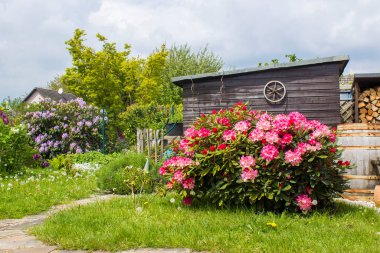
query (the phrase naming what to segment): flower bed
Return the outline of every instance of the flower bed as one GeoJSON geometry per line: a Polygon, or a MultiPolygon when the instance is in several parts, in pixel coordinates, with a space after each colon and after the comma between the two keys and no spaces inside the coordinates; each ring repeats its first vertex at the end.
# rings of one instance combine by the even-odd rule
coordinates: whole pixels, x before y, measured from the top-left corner
{"type": "Polygon", "coordinates": [[[189,205],[194,201],[213,203],[219,206],[234,206],[238,205],[253,206],[261,210],[285,210],[308,212],[316,206],[322,207],[332,202],[333,198],[338,196],[347,187],[346,182],[342,177],[345,170],[350,168],[350,164],[339,160],[341,154],[337,147],[335,130],[331,130],[326,126],[315,120],[307,120],[301,113],[293,112],[288,115],[281,114],[274,116],[264,112],[248,111],[246,105],[238,102],[234,107],[227,110],[214,111],[209,115],[202,114],[197,120],[192,127],[185,131],[185,137],[176,148],[178,155],[166,161],[158,172],[168,178],[167,188],[176,190],[183,198],[183,203],[189,205]]]}

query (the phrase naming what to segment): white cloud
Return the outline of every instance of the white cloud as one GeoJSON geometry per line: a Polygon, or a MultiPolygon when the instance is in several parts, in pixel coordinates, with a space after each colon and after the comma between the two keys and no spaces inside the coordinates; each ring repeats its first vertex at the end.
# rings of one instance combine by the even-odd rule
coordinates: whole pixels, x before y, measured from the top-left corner
{"type": "Polygon", "coordinates": [[[274,57],[283,60],[286,53],[295,53],[303,59],[335,55],[349,54],[352,59],[346,70],[365,72],[380,71],[379,61],[380,51],[377,46],[380,39],[380,2],[376,0],[346,1],[331,0],[309,1],[299,0],[285,1],[239,0],[235,1],[221,0],[177,0],[167,1],[163,0],[143,1],[134,0],[60,1],[25,0],[0,0],[0,88],[9,87],[5,92],[0,92],[0,99],[7,95],[15,96],[22,95],[36,85],[43,86],[56,75],[62,73],[70,64],[70,58],[63,42],[71,37],[75,28],[79,27],[88,31],[87,42],[90,46],[99,47],[94,35],[99,32],[116,43],[121,48],[124,43],[132,44],[134,54],[146,55],[163,43],[169,46],[174,43],[179,44],[187,43],[195,49],[208,45],[210,49],[223,58],[227,66],[239,67],[254,66],[259,62],[268,61],[274,57]]]}

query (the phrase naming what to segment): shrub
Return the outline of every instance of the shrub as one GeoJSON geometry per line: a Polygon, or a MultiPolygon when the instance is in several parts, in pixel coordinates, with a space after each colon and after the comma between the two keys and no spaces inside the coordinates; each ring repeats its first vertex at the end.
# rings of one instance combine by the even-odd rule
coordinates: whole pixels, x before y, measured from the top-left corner
{"type": "Polygon", "coordinates": [[[154,180],[151,174],[143,170],[146,162],[146,159],[144,155],[131,152],[128,152],[124,154],[120,154],[115,158],[107,164],[101,167],[97,173],[98,181],[98,185],[100,189],[105,190],[111,191],[118,194],[128,194],[132,192],[152,192],[154,184],[154,180]]]}
{"type": "Polygon", "coordinates": [[[30,139],[27,133],[26,128],[23,124],[17,125],[12,125],[5,112],[4,108],[0,107],[0,173],[12,173],[21,169],[25,166],[30,166],[34,163],[33,160],[33,155],[35,152],[30,144],[30,139]]]}
{"type": "Polygon", "coordinates": [[[49,164],[52,169],[57,170],[66,170],[67,172],[71,172],[73,169],[73,164],[74,164],[73,160],[72,155],[68,154],[68,155],[61,154],[63,155],[58,155],[49,161],[49,164]]]}
{"type": "Polygon", "coordinates": [[[228,110],[213,111],[211,115],[203,115],[197,119],[193,126],[185,131],[185,136],[177,148],[178,155],[166,161],[160,169],[160,173],[168,178],[167,188],[176,190],[183,198],[183,204],[191,204],[192,200],[210,202],[220,206],[242,205],[251,206],[261,210],[284,210],[308,212],[313,206],[323,207],[328,204],[346,188],[346,182],[342,176],[345,170],[350,168],[349,163],[340,161],[341,152],[337,148],[335,131],[331,131],[328,127],[315,120],[309,121],[301,113],[293,112],[288,115],[281,114],[274,116],[264,112],[252,111],[247,111],[246,105],[239,103],[228,110]]]}
{"type": "Polygon", "coordinates": [[[25,118],[28,123],[28,131],[41,155],[45,158],[51,158],[57,154],[78,153],[87,152],[93,150],[99,150],[102,142],[101,139],[102,120],[98,108],[88,105],[81,99],[77,99],[65,103],[46,100],[40,102],[40,110],[26,113],[25,118]]]}

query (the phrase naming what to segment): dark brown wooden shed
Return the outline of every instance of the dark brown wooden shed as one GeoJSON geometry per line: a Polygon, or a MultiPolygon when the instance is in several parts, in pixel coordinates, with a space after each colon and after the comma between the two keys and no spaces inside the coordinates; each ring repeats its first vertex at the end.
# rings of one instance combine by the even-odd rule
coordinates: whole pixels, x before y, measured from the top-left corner
{"type": "Polygon", "coordinates": [[[336,125],[341,123],[339,87],[339,77],[342,73],[349,60],[349,56],[333,56],[335,57],[320,58],[291,63],[278,64],[269,66],[195,75],[172,78],[173,83],[183,88],[184,118],[184,129],[188,128],[201,113],[211,113],[211,111],[229,107],[240,101],[249,103],[250,108],[266,111],[277,114],[298,111],[310,119],[316,119],[328,125],[336,125]],[[272,91],[276,89],[280,93],[286,91],[284,98],[277,99],[272,91]],[[273,99],[267,94],[267,100],[264,95],[264,88],[268,84],[266,91],[274,95],[273,99]],[[276,102],[270,102],[269,100],[280,100],[276,102]]]}

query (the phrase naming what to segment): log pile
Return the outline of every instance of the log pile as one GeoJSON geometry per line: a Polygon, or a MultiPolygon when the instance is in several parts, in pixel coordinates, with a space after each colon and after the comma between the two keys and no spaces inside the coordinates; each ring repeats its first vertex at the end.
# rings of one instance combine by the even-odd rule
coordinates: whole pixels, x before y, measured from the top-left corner
{"type": "Polygon", "coordinates": [[[368,89],[367,89],[362,92],[359,96],[358,101],[359,117],[359,121],[363,123],[380,123],[380,86],[377,87],[368,89]]]}

